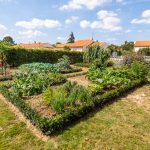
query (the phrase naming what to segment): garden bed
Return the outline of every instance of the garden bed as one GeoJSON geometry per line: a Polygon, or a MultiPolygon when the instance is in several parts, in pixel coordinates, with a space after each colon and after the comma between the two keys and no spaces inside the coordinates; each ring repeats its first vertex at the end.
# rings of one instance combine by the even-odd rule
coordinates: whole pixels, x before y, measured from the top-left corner
{"type": "Polygon", "coordinates": [[[50,118],[46,118],[44,117],[38,112],[29,105],[21,98],[13,96],[12,97],[13,93],[10,93],[8,89],[4,86],[2,86],[0,87],[0,91],[7,99],[9,101],[20,109],[21,112],[29,119],[30,119],[33,124],[40,129],[41,129],[42,132],[47,135],[54,134],[61,130],[65,129],[68,126],[72,124],[76,121],[84,116],[93,110],[95,110],[96,107],[102,106],[107,103],[113,101],[118,97],[132,89],[139,86],[143,85],[145,82],[138,80],[140,81],[135,81],[128,85],[122,86],[114,90],[112,90],[102,95],[97,95],[94,99],[94,103],[92,104],[85,105],[74,110],[68,112],[64,112],[63,114],[50,118]]]}

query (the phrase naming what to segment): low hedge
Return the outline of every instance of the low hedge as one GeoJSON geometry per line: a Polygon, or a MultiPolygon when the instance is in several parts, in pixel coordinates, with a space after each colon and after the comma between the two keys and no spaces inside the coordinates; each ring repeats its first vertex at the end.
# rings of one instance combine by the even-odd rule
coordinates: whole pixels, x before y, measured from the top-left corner
{"type": "Polygon", "coordinates": [[[133,82],[127,85],[123,85],[120,87],[114,90],[109,91],[105,93],[102,95],[97,95],[94,99],[93,97],[94,104],[88,104],[71,111],[65,112],[62,114],[50,119],[46,118],[44,118],[38,113],[34,110],[27,104],[21,98],[13,96],[5,86],[1,86],[0,88],[0,92],[13,104],[18,107],[21,112],[29,119],[30,119],[33,124],[41,130],[44,134],[49,135],[54,134],[59,131],[64,129],[70,125],[74,122],[83,117],[93,110],[95,110],[96,107],[101,107],[110,102],[113,102],[117,97],[121,96],[125,93],[134,88],[142,85],[146,82],[138,80],[137,81],[133,81],[133,82]]]}
{"type": "Polygon", "coordinates": [[[10,66],[15,67],[17,67],[23,64],[31,63],[35,62],[52,63],[56,63],[60,57],[61,58],[63,55],[67,55],[70,59],[71,63],[78,63],[83,62],[83,53],[81,52],[64,51],[62,50],[53,50],[37,49],[33,49],[15,48],[10,48],[6,50],[6,54],[7,62],[10,66]]]}

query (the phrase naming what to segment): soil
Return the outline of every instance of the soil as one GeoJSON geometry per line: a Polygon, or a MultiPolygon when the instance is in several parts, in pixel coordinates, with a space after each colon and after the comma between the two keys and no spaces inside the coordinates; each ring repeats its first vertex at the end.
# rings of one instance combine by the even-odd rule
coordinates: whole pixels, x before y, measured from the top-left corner
{"type": "Polygon", "coordinates": [[[80,76],[72,77],[71,77],[66,80],[73,82],[76,82],[80,85],[87,87],[88,85],[92,83],[92,82],[87,79],[85,75],[80,76]]]}
{"type": "Polygon", "coordinates": [[[25,99],[27,103],[31,106],[31,108],[35,110],[44,117],[50,118],[54,116],[56,116],[56,114],[51,108],[51,107],[46,104],[43,100],[43,95],[42,94],[40,95],[34,96],[26,98],[25,99]]]}

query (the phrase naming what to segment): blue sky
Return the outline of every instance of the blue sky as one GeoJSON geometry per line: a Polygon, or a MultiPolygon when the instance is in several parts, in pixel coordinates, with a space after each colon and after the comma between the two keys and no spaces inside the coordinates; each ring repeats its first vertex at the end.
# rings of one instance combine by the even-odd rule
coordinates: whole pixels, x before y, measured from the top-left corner
{"type": "Polygon", "coordinates": [[[26,43],[36,41],[53,43],[58,42],[66,42],[67,38],[71,31],[73,31],[76,39],[88,39],[92,37],[92,33],[95,40],[104,41],[110,43],[114,43],[121,44],[126,40],[130,41],[141,40],[150,40],[150,0],[0,0],[0,39],[7,35],[11,35],[17,43],[26,43]]]}

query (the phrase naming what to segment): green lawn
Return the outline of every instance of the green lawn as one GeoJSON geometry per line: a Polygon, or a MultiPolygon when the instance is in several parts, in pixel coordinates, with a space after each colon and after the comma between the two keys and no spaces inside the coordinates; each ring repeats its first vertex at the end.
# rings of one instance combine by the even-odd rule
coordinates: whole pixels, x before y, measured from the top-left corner
{"type": "MultiPolygon", "coordinates": [[[[48,142],[42,142],[37,138],[27,129],[25,124],[20,122],[13,114],[4,103],[0,99],[0,150],[45,150],[49,149],[49,150],[53,149],[66,150],[100,150],[100,149],[105,150],[105,149],[124,150],[128,149],[135,150],[150,150],[150,110],[149,112],[150,105],[146,110],[144,105],[138,105],[130,99],[124,99],[116,102],[106,107],[102,110],[98,111],[87,118],[81,121],[61,134],[55,137],[51,137],[48,142]]],[[[141,88],[140,92],[144,92],[145,96],[145,100],[150,101],[150,97],[149,93],[150,89],[150,85],[141,88]]]]}

